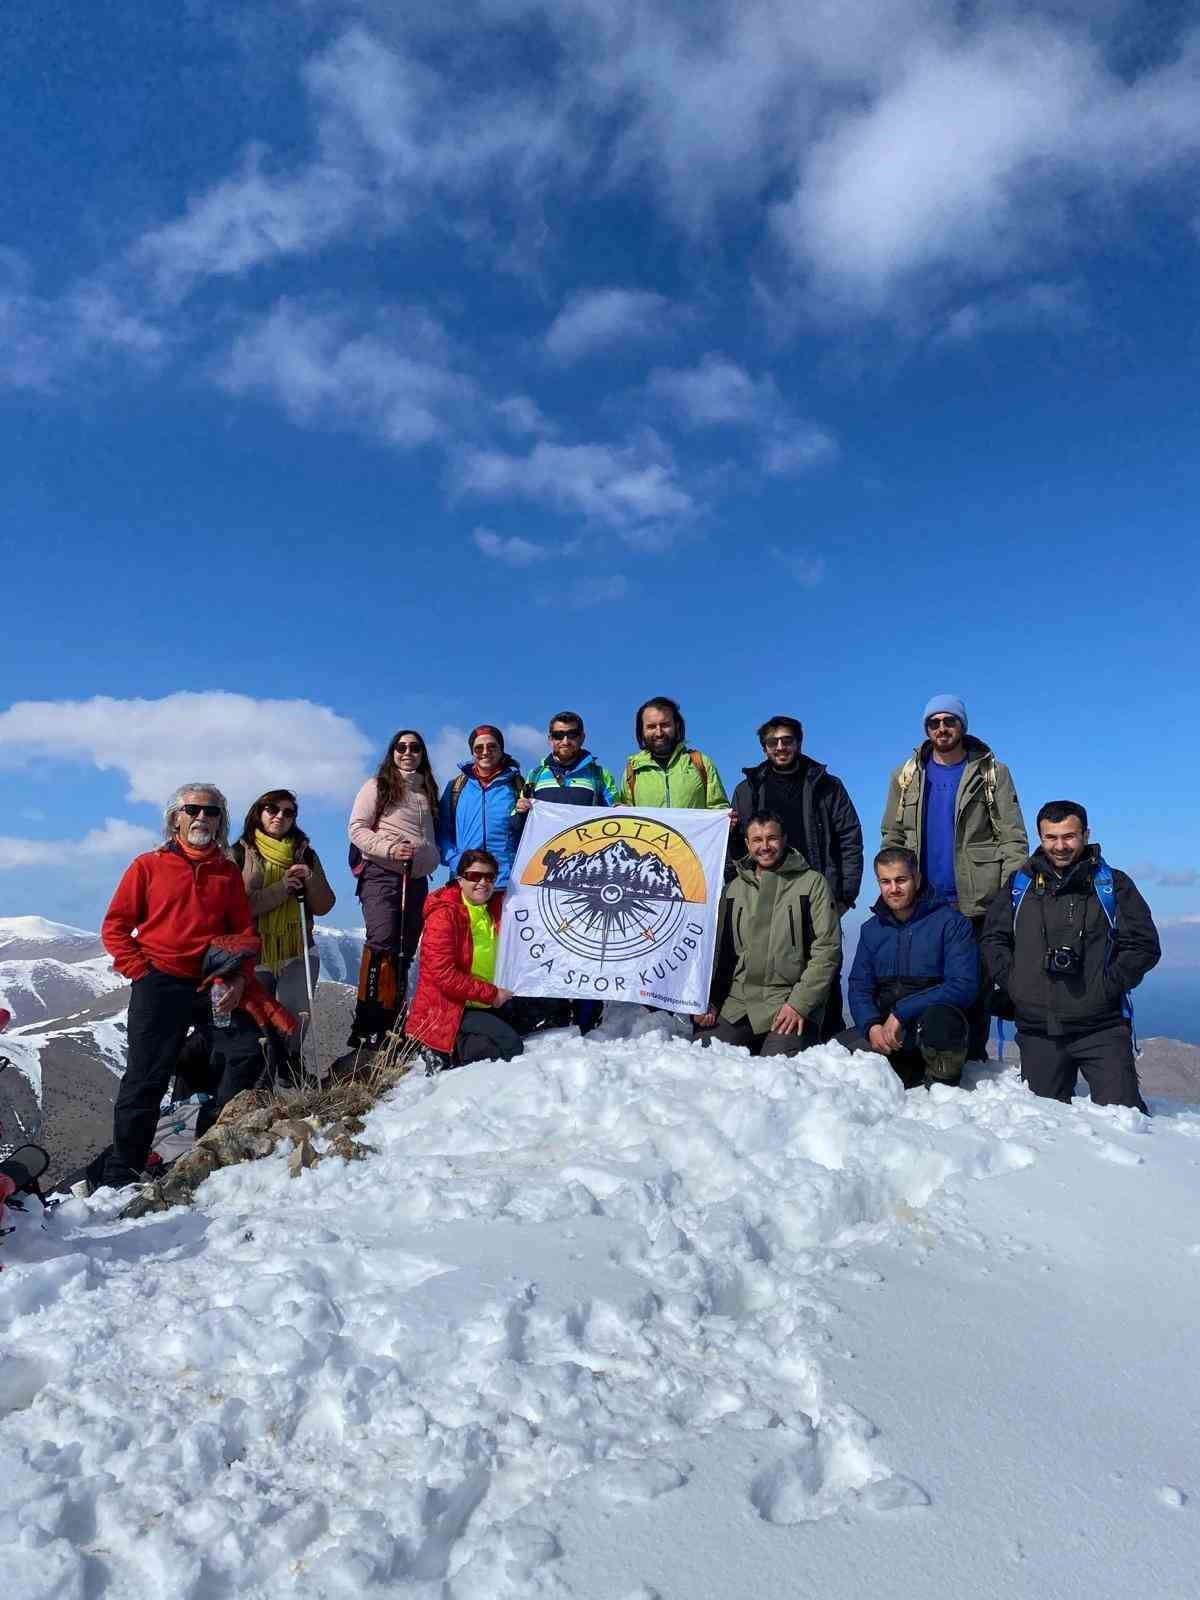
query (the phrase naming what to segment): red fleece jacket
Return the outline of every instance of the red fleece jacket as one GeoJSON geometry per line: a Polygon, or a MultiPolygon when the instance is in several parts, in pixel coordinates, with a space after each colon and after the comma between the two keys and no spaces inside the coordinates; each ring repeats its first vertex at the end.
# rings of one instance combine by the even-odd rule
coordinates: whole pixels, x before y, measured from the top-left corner
{"type": "Polygon", "coordinates": [[[198,979],[204,952],[213,940],[225,934],[243,934],[258,941],[241,873],[233,862],[218,853],[194,863],[170,844],[135,858],[122,877],[102,923],[101,938],[117,972],[132,980],[144,976],[151,966],[175,976],[198,979]]]}

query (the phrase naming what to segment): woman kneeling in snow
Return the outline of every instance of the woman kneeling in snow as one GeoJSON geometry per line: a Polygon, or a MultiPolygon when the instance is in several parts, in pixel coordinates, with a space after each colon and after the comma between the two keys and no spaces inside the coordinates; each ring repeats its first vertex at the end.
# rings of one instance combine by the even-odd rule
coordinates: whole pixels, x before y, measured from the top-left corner
{"type": "Polygon", "coordinates": [[[428,896],[424,906],[418,983],[406,1023],[406,1034],[439,1058],[435,1065],[443,1067],[496,1058],[510,1060],[523,1052],[522,1040],[507,1011],[512,994],[493,983],[503,893],[494,890],[500,867],[491,852],[472,848],[459,858],[456,880],[428,896]]]}

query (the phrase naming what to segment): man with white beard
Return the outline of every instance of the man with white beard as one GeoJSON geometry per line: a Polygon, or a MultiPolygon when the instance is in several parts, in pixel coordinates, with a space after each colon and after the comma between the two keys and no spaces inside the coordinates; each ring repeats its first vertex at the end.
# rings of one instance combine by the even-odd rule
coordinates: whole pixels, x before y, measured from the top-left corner
{"type": "Polygon", "coordinates": [[[257,1081],[263,1067],[258,1025],[240,1007],[249,981],[253,989],[253,953],[259,945],[241,873],[228,856],[228,807],[223,794],[211,784],[188,784],[176,791],[164,812],[164,845],[135,858],[121,879],[102,924],[101,937],[117,972],[132,981],[127,1028],[127,1063],[114,1108],[113,1144],[88,1166],[89,1185],[119,1186],[140,1181],[150,1152],[162,1100],[189,1027],[215,1024],[214,1065],[222,1072],[215,1104],[257,1081]],[[251,953],[239,966],[217,1001],[199,990],[205,958],[215,940],[232,948],[244,942],[251,953]]]}

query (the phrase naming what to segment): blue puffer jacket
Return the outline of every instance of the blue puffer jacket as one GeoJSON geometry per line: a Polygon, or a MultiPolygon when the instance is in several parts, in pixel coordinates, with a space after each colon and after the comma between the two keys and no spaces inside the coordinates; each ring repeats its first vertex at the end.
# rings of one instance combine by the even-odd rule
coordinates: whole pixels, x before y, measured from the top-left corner
{"type": "Polygon", "coordinates": [[[899,921],[880,898],[862,928],[848,983],[850,1009],[856,1027],[863,1033],[872,1025],[883,1021],[889,1008],[904,1024],[914,1021],[929,1005],[942,1004],[965,1009],[975,1000],[979,986],[979,959],[971,922],[924,885],[918,895],[910,920],[899,921]],[[880,985],[896,979],[916,983],[926,979],[931,986],[904,996],[882,1011],[877,997],[880,985]]]}
{"type": "Polygon", "coordinates": [[[512,813],[516,799],[520,796],[524,782],[520,768],[512,757],[506,756],[498,773],[485,788],[474,775],[474,764],[470,761],[459,764],[464,783],[457,777],[444,787],[440,800],[437,839],[442,861],[453,875],[462,852],[469,849],[484,848],[496,857],[501,871],[496,887],[501,890],[506,887],[514,858],[519,831],[512,813]]]}

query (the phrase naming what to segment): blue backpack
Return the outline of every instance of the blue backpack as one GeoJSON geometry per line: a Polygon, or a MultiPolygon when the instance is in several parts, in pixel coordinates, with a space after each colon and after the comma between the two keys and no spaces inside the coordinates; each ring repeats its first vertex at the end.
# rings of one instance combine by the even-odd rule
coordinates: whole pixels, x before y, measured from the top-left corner
{"type": "MultiPolygon", "coordinates": [[[[1106,971],[1113,957],[1117,927],[1117,907],[1112,872],[1109,865],[1101,859],[1093,876],[1092,884],[1108,925],[1108,938],[1105,965],[1106,971]]],[[[1033,881],[1028,873],[1021,869],[1012,877],[1011,888],[1014,935],[1017,916],[1024,898],[1033,881]]],[[[1134,1020],[1132,1000],[1128,992],[1123,992],[1121,999],[1122,1014],[1130,1023],[1135,1053],[1140,1055],[1134,1020]]]]}

